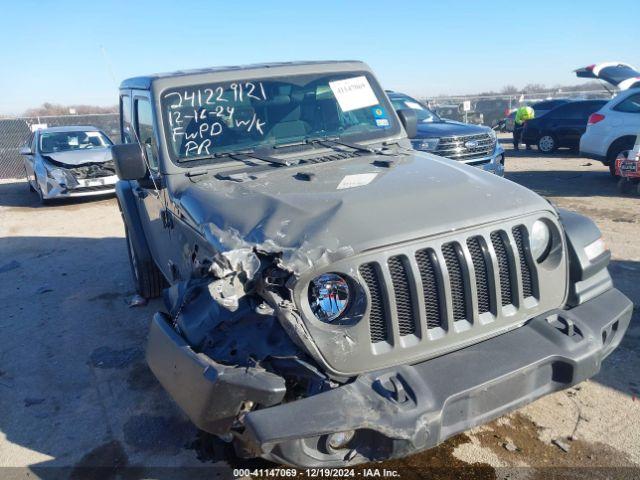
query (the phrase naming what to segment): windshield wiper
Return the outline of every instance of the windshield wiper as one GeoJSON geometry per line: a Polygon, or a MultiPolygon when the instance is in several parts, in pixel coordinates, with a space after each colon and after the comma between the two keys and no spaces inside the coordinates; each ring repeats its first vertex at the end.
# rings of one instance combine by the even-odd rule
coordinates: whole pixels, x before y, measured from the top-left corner
{"type": "Polygon", "coordinates": [[[346,142],[339,139],[341,138],[336,136],[334,137],[327,136],[325,137],[315,137],[305,138],[297,141],[279,144],[275,144],[272,148],[276,149],[306,145],[319,145],[331,148],[338,146],[342,146],[366,153],[377,153],[379,150],[357,143],[346,142]]]}
{"type": "Polygon", "coordinates": [[[271,156],[271,155],[267,154],[263,151],[259,151],[251,150],[252,151],[244,152],[244,154],[249,157],[273,164],[281,166],[289,166],[294,165],[298,163],[297,161],[292,161],[271,156]]]}
{"type": "Polygon", "coordinates": [[[357,143],[347,142],[339,139],[341,137],[323,137],[306,139],[307,144],[319,144],[324,146],[328,146],[332,147],[337,146],[342,146],[366,153],[376,153],[380,150],[357,143]]]}

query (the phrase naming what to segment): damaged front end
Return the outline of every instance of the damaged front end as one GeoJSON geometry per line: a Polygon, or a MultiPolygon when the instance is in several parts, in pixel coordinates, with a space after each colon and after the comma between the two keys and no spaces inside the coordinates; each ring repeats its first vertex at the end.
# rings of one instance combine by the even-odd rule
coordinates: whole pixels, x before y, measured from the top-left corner
{"type": "Polygon", "coordinates": [[[286,282],[291,273],[274,266],[277,256],[247,251],[233,251],[197,265],[191,279],[176,284],[164,291],[164,298],[168,314],[158,313],[153,319],[147,351],[147,360],[154,374],[199,429],[221,436],[238,435],[243,431],[242,418],[249,411],[292,401],[330,389],[334,383],[315,366],[313,361],[283,328],[276,311],[287,304],[286,282]],[[239,261],[235,266],[229,258],[239,261]]]}
{"type": "Polygon", "coordinates": [[[115,170],[114,160],[96,163],[89,163],[78,165],[71,165],[57,161],[49,156],[43,156],[44,178],[40,179],[40,189],[45,199],[72,196],[80,196],[103,193],[111,193],[115,191],[115,184],[118,180],[115,170]]]}
{"type": "MultiPolygon", "coordinates": [[[[405,359],[379,368],[371,359],[372,368],[360,368],[359,373],[341,375],[326,366],[327,341],[336,344],[355,364],[361,343],[348,344],[345,330],[365,305],[354,302],[340,325],[324,323],[324,339],[306,323],[313,308],[298,306],[295,292],[314,274],[312,269],[295,274],[282,253],[245,247],[201,260],[194,259],[191,279],[175,284],[164,292],[167,313],[156,313],[152,322],[147,350],[147,362],[159,381],[198,428],[233,442],[240,457],[258,457],[299,467],[342,466],[403,456],[435,446],[451,436],[488,421],[551,392],[567,388],[598,373],[602,361],[617,347],[629,323],[633,306],[621,292],[611,288],[572,308],[545,308],[518,328],[506,328],[498,334],[440,354],[412,361],[405,359]]],[[[357,295],[370,303],[371,294],[359,290],[357,295]]],[[[465,331],[454,329],[451,334],[463,335],[465,331]]],[[[407,349],[412,345],[399,343],[397,347],[407,349]]],[[[349,258],[331,264],[332,268],[349,258]]]]}

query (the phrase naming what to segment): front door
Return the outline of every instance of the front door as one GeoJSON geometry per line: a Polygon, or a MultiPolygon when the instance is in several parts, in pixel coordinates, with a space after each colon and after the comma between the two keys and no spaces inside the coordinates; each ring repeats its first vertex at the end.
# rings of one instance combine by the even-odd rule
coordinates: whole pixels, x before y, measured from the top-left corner
{"type": "Polygon", "coordinates": [[[169,238],[170,232],[166,220],[166,198],[158,165],[158,153],[156,132],[154,126],[152,106],[147,92],[141,93],[133,92],[133,129],[136,139],[142,147],[148,169],[148,176],[134,183],[134,193],[138,200],[140,216],[149,248],[158,267],[167,278],[171,278],[169,238]]]}

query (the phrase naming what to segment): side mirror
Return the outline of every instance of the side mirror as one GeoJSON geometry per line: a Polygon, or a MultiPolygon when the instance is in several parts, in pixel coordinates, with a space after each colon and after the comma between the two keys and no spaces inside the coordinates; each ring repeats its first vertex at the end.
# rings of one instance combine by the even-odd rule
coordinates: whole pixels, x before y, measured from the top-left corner
{"type": "Polygon", "coordinates": [[[19,154],[22,155],[30,155],[33,153],[30,147],[25,145],[26,146],[21,147],[19,151],[19,154]]]}
{"type": "Polygon", "coordinates": [[[116,173],[121,180],[138,180],[144,178],[147,174],[147,169],[140,145],[136,143],[113,145],[111,148],[112,156],[115,163],[116,173]]]}
{"type": "Polygon", "coordinates": [[[405,130],[409,138],[415,138],[417,134],[417,116],[414,110],[410,109],[400,109],[396,111],[405,130]]]}

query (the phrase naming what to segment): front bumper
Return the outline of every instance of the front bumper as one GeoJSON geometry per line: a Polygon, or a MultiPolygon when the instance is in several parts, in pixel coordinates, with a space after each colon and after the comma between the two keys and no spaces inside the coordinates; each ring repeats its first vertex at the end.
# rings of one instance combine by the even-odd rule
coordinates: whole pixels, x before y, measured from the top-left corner
{"type": "Polygon", "coordinates": [[[241,414],[234,430],[240,454],[298,466],[340,466],[403,456],[435,446],[451,436],[497,417],[551,392],[563,389],[587,379],[599,371],[602,360],[618,346],[631,318],[633,305],[621,292],[612,289],[570,310],[555,310],[535,318],[520,328],[446,355],[414,365],[404,365],[361,375],[349,384],[296,401],[280,404],[284,396],[284,384],[277,375],[255,369],[241,369],[218,365],[202,355],[194,353],[158,314],[153,320],[146,357],[152,370],[166,389],[198,427],[221,434],[218,416],[231,414],[238,415],[249,400],[263,408],[241,414]],[[336,449],[329,446],[328,437],[335,432],[354,432],[350,441],[336,449]]]}
{"type": "MultiPolygon", "coordinates": [[[[454,158],[451,159],[467,165],[474,166],[482,169],[482,170],[490,172],[502,177],[504,176],[505,166],[505,151],[498,141],[496,141],[496,145],[492,153],[486,157],[476,158],[469,160],[465,160],[454,158]]],[[[421,150],[431,154],[438,155],[435,151],[421,150]]],[[[449,158],[448,156],[443,158],[449,158]]]]}
{"type": "Polygon", "coordinates": [[[79,197],[111,194],[115,193],[115,185],[118,180],[117,174],[111,176],[101,177],[90,179],[75,179],[75,177],[71,177],[63,183],[61,183],[50,177],[46,177],[44,181],[44,187],[41,185],[42,194],[44,199],[51,199],[73,197],[79,197]]]}
{"type": "Polygon", "coordinates": [[[502,177],[504,176],[505,166],[505,152],[503,147],[498,142],[492,155],[488,157],[461,162],[468,165],[475,166],[482,169],[482,170],[490,172],[502,177]]]}

